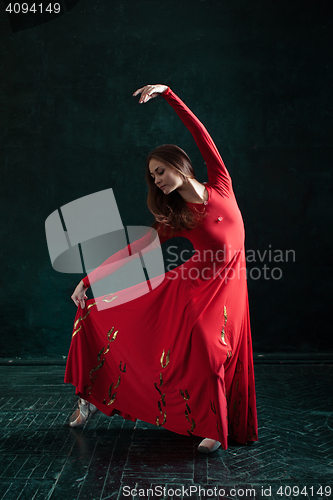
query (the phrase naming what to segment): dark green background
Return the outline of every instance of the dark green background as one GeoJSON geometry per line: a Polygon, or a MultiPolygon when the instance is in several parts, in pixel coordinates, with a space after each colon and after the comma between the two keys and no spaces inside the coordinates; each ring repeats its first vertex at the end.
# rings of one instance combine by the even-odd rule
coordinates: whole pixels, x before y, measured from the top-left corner
{"type": "MultiPolygon", "coordinates": [[[[70,296],[81,275],[60,274],[52,269],[46,244],[44,225],[49,214],[70,201],[107,188],[113,187],[124,225],[149,225],[152,221],[145,203],[144,163],[146,154],[160,143],[174,143],[185,149],[192,158],[199,180],[206,180],[203,161],[190,135],[164,100],[156,99],[141,107],[131,95],[139,87],[149,83],[167,83],[189,106],[208,128],[222,155],[233,179],[234,189],[245,220],[247,249],[263,252],[267,249],[295,250],[297,261],[282,263],[283,278],[279,280],[248,280],[254,348],[256,352],[307,353],[333,351],[331,316],[332,282],[332,156],[332,80],[330,3],[319,1],[228,1],[200,0],[145,1],[81,0],[75,5],[66,0],[67,12],[49,22],[32,27],[31,20],[10,21],[1,2],[0,26],[1,242],[1,357],[67,356],[75,311],[70,296]]],[[[266,259],[263,263],[252,263],[248,267],[277,266],[266,259]]]]}

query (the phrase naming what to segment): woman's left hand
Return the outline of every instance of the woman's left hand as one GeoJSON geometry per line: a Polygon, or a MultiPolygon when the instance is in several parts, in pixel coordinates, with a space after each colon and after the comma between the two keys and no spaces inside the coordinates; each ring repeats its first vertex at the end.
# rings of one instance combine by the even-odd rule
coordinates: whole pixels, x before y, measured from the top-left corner
{"type": "Polygon", "coordinates": [[[75,304],[77,306],[81,305],[81,308],[84,309],[85,307],[85,302],[88,298],[85,292],[89,288],[84,285],[82,279],[79,284],[78,284],[71,297],[71,298],[75,304]]]}
{"type": "Polygon", "coordinates": [[[155,85],[147,85],[144,87],[137,90],[133,93],[133,96],[136,96],[141,93],[141,97],[140,98],[139,103],[145,103],[149,101],[151,99],[158,96],[158,95],[163,93],[169,88],[165,85],[157,84],[155,85]]]}

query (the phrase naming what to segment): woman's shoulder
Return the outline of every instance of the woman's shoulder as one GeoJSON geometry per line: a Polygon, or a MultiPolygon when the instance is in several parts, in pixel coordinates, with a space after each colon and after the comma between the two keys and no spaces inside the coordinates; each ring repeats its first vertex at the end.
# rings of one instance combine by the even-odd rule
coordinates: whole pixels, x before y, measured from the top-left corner
{"type": "Polygon", "coordinates": [[[202,183],[205,185],[209,195],[209,199],[212,197],[216,197],[226,199],[233,199],[234,197],[234,193],[232,187],[232,185],[230,185],[230,189],[226,190],[225,188],[218,183],[216,183],[212,181],[202,183]]]}

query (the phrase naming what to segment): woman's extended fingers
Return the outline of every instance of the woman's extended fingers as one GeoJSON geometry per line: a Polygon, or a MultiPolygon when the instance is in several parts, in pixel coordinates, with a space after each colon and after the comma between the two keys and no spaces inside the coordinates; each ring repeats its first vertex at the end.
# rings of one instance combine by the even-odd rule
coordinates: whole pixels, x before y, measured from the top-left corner
{"type": "Polygon", "coordinates": [[[137,90],[133,95],[135,96],[141,93],[140,100],[139,98],[139,103],[143,103],[148,101],[151,98],[149,94],[154,86],[148,85],[144,87],[137,90]]]}
{"type": "Polygon", "coordinates": [[[133,93],[133,96],[136,96],[143,91],[144,87],[142,88],[141,88],[137,90],[133,93]]]}
{"type": "Polygon", "coordinates": [[[133,93],[133,96],[136,96],[141,93],[141,96],[139,100],[139,103],[143,103],[147,102],[151,99],[158,96],[159,94],[164,92],[167,88],[167,86],[158,84],[154,85],[147,85],[144,87],[139,89],[133,93]]]}

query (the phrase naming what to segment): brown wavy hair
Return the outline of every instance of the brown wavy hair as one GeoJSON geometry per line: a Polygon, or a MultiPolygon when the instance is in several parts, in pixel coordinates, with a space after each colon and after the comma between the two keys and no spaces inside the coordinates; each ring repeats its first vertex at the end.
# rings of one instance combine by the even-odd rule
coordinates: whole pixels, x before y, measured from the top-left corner
{"type": "Polygon", "coordinates": [[[152,226],[156,228],[161,228],[160,223],[170,234],[175,233],[184,229],[193,229],[198,223],[201,218],[199,210],[196,215],[189,209],[186,202],[176,189],[167,195],[166,195],[157,187],[149,169],[149,163],[153,158],[161,161],[177,171],[178,175],[184,179],[195,179],[195,173],[190,159],[186,153],[176,145],[167,144],[158,147],[151,152],[147,157],[146,164],[146,180],[149,189],[148,191],[147,204],[149,209],[154,216],[156,221],[152,226]]]}

